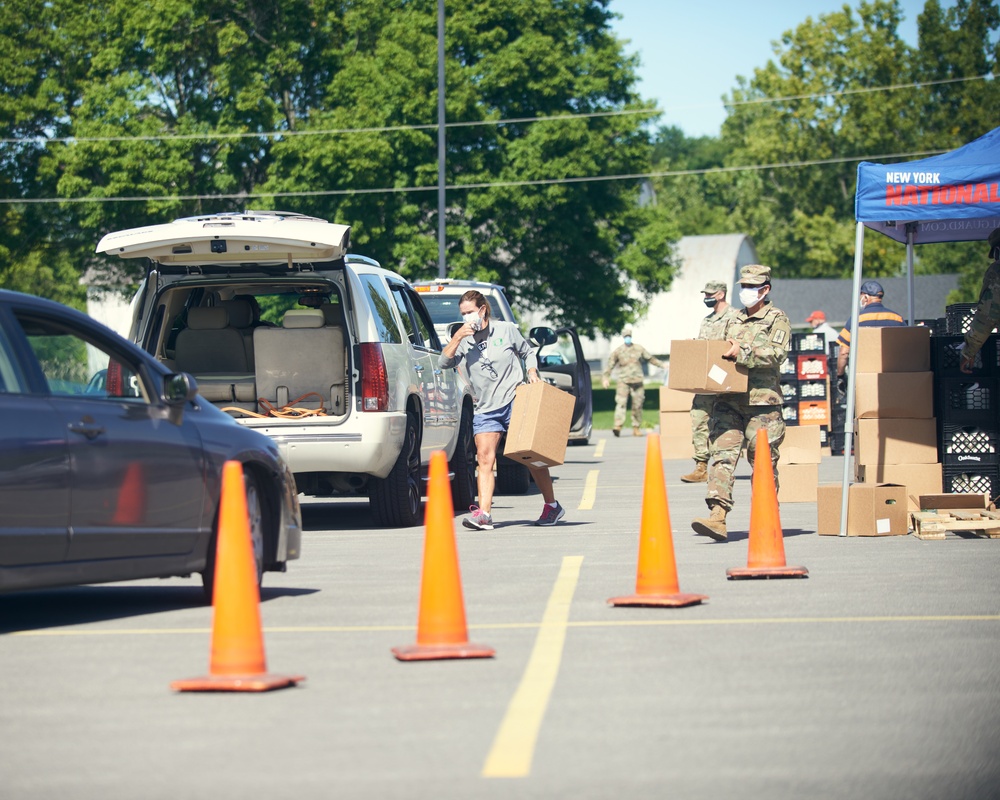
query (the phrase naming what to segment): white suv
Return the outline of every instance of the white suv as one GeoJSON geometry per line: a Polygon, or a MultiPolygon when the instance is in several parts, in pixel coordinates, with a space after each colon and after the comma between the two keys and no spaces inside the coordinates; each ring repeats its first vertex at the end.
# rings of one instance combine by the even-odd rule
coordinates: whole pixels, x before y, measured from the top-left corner
{"type": "Polygon", "coordinates": [[[132,304],[133,316],[130,338],[172,368],[193,374],[203,398],[233,415],[239,423],[267,434],[276,442],[295,476],[298,491],[311,495],[368,495],[376,524],[405,527],[421,523],[423,478],[433,450],[444,450],[450,461],[455,509],[464,510],[475,500],[475,450],[472,435],[472,398],[466,383],[437,364],[441,345],[422,300],[405,279],[368,258],[348,254],[350,227],[292,213],[251,211],[194,217],[105,235],[96,252],[147,260],[146,276],[132,304]]]}

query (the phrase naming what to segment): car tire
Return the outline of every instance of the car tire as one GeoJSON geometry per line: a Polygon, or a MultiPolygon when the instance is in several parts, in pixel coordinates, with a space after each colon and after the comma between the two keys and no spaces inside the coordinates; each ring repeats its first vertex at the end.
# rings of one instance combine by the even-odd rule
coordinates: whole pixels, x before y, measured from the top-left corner
{"type": "Polygon", "coordinates": [[[497,469],[496,490],[498,494],[509,495],[522,495],[528,492],[531,480],[530,472],[526,466],[499,455],[497,462],[497,469]]]}
{"type": "Polygon", "coordinates": [[[375,524],[384,527],[411,527],[422,523],[422,470],[420,456],[420,432],[416,413],[411,410],[407,412],[407,424],[402,448],[392,469],[386,478],[371,480],[369,494],[370,506],[375,524]]]}
{"type": "MultiPolygon", "coordinates": [[[[252,473],[244,470],[244,483],[249,525],[256,569],[258,588],[263,578],[266,544],[268,539],[266,506],[265,499],[258,480],[252,473]]],[[[219,520],[219,511],[217,511],[214,530],[209,545],[205,568],[201,574],[203,590],[206,601],[211,604],[214,599],[214,586],[219,520]]]]}
{"type": "Polygon", "coordinates": [[[449,464],[449,470],[453,473],[452,486],[452,497],[454,509],[460,512],[464,512],[476,501],[477,487],[476,473],[477,463],[477,455],[472,426],[471,412],[464,411],[461,418],[457,442],[453,456],[449,464]]]}

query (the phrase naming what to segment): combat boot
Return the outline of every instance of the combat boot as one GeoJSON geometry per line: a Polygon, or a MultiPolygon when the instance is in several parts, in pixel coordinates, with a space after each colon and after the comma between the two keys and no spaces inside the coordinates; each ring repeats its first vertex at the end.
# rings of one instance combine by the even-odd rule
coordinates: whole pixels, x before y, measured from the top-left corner
{"type": "Polygon", "coordinates": [[[726,541],[727,537],[726,519],[727,513],[726,509],[719,505],[712,505],[711,512],[709,518],[698,518],[692,521],[692,528],[697,535],[702,535],[707,536],[717,541],[726,541]]]}
{"type": "Polygon", "coordinates": [[[680,481],[688,483],[694,483],[707,482],[707,466],[706,462],[697,461],[695,468],[691,473],[681,476],[680,481]]]}
{"type": "Polygon", "coordinates": [[[641,429],[638,427],[633,427],[633,433],[634,437],[638,437],[641,436],[641,429]]]}
{"type": "Polygon", "coordinates": [[[613,427],[613,435],[616,437],[620,437],[620,429],[619,427],[615,427],[614,429],[613,427]]]}

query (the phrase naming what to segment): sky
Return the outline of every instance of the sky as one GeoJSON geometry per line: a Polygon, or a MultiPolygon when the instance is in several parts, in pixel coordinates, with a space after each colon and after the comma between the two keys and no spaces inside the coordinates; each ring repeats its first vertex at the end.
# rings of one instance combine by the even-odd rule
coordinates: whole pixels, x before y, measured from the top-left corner
{"type": "MultiPolygon", "coordinates": [[[[718,136],[726,113],[721,100],[736,84],[736,76],[752,77],[754,69],[775,58],[771,43],[810,17],[814,19],[840,9],[846,4],[856,11],[858,0],[769,0],[760,4],[741,0],[611,0],[610,9],[622,17],[613,26],[619,38],[630,40],[625,52],[640,54],[638,91],[644,99],[656,100],[658,107],[666,112],[657,122],[657,126],[677,126],[689,137],[718,136]]],[[[925,0],[899,0],[904,17],[900,30],[901,37],[911,45],[917,44],[916,21],[925,0]]]]}

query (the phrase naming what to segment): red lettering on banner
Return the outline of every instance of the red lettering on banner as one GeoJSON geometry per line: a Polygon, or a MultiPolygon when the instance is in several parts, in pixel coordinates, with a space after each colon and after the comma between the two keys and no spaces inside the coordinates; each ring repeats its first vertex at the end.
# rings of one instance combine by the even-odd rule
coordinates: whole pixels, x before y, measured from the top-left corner
{"type": "Polygon", "coordinates": [[[990,200],[993,202],[1000,202],[1000,184],[996,183],[993,183],[989,185],[990,187],[990,200]]]}
{"type": "Polygon", "coordinates": [[[919,204],[919,198],[916,186],[907,185],[903,189],[903,197],[902,204],[904,205],[919,204]]]}
{"type": "Polygon", "coordinates": [[[956,186],[957,198],[957,202],[964,203],[972,202],[973,192],[973,186],[970,184],[956,186]]]}
{"type": "Polygon", "coordinates": [[[932,191],[932,204],[939,204],[942,202],[941,195],[941,187],[935,186],[932,191]]]}
{"type": "Polygon", "coordinates": [[[945,204],[951,204],[955,202],[956,194],[955,186],[943,186],[941,190],[941,202],[945,204]]]}
{"type": "Polygon", "coordinates": [[[886,185],[886,205],[901,205],[903,188],[901,185],[886,185]]]}
{"type": "Polygon", "coordinates": [[[973,196],[973,202],[980,203],[985,203],[989,202],[989,194],[987,184],[976,184],[973,196]]]}

